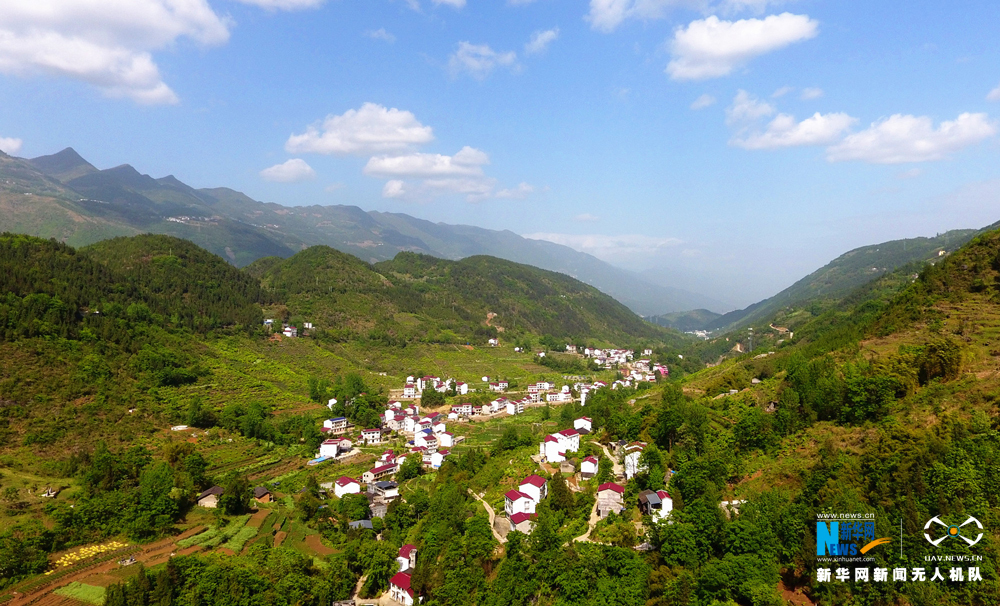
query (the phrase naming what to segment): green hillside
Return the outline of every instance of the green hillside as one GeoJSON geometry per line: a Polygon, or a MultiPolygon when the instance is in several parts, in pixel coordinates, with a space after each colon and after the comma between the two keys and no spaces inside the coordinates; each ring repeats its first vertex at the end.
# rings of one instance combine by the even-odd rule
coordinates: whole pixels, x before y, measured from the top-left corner
{"type": "Polygon", "coordinates": [[[632,272],[612,266],[592,256],[551,242],[527,239],[512,232],[431,222],[400,213],[367,212],[353,205],[295,206],[261,202],[225,187],[194,189],[172,175],[154,179],[127,164],[99,171],[70,147],[55,154],[26,160],[0,155],[0,230],[59,239],[74,246],[87,245],[111,237],[144,233],[159,233],[187,239],[241,267],[266,256],[288,257],[310,245],[327,245],[371,263],[392,259],[398,252],[415,252],[451,259],[487,254],[573,276],[617,298],[638,313],[648,314],[699,307],[722,307],[721,303],[695,293],[653,284],[632,272]]]}
{"type": "Polygon", "coordinates": [[[768,321],[783,309],[806,306],[816,301],[836,301],[862,285],[910,264],[922,264],[938,258],[940,254],[956,250],[978,234],[997,227],[993,225],[979,230],[953,230],[931,238],[915,238],[892,241],[859,248],[848,252],[774,296],[743,309],[727,313],[706,323],[700,329],[718,331],[731,330],[768,321]]]}
{"type": "Polygon", "coordinates": [[[330,339],[341,340],[358,337],[395,342],[420,341],[464,343],[468,341],[482,343],[495,336],[510,340],[526,334],[578,340],[595,339],[611,342],[631,342],[637,339],[680,342],[679,337],[649,324],[607,295],[570,277],[495,258],[478,256],[454,262],[412,253],[399,253],[395,259],[372,265],[329,247],[315,246],[282,261],[264,258],[246,269],[259,277],[274,299],[286,305],[288,316],[316,323],[330,339]]]}

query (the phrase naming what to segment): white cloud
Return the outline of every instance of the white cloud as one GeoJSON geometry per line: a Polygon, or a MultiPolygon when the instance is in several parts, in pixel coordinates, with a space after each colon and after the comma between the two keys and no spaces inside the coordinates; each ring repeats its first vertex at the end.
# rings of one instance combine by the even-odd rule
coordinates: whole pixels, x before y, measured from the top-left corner
{"type": "Polygon", "coordinates": [[[798,123],[792,115],[780,114],[771,121],[764,132],[756,132],[732,139],[731,144],[745,149],[756,150],[815,145],[828,145],[837,141],[857,120],[845,113],[822,114],[818,113],[798,123]]]}
{"type": "Polygon", "coordinates": [[[450,6],[457,9],[463,8],[466,4],[466,0],[432,0],[432,3],[437,6],[441,5],[445,5],[450,6]]]}
{"type": "Polygon", "coordinates": [[[560,30],[557,26],[555,28],[543,31],[537,31],[533,33],[530,40],[525,46],[525,54],[529,55],[541,53],[545,51],[550,43],[558,39],[560,30]]]}
{"type": "Polygon", "coordinates": [[[786,0],[724,0],[720,3],[719,8],[723,13],[730,14],[741,12],[750,12],[758,14],[763,13],[769,5],[783,4],[786,0]]]}
{"type": "Polygon", "coordinates": [[[462,72],[467,72],[473,77],[480,80],[485,78],[498,66],[513,66],[516,61],[516,55],[513,51],[502,53],[495,52],[489,45],[474,45],[466,41],[459,42],[457,51],[449,57],[449,66],[453,75],[457,75],[462,72]]]}
{"type": "Polygon", "coordinates": [[[600,217],[589,213],[584,213],[575,216],[574,220],[578,222],[596,222],[600,220],[600,217]]]}
{"type": "Polygon", "coordinates": [[[432,128],[421,124],[411,112],[394,108],[390,109],[374,103],[366,103],[358,110],[349,110],[341,115],[330,115],[320,124],[309,125],[305,133],[290,135],[284,148],[290,153],[351,154],[366,155],[377,153],[406,151],[414,146],[427,143],[434,139],[432,128]]]}
{"type": "Polygon", "coordinates": [[[820,88],[812,87],[803,90],[800,96],[800,99],[805,100],[811,100],[823,97],[825,92],[820,88]]]}
{"type": "Polygon", "coordinates": [[[516,188],[502,189],[496,192],[495,197],[503,199],[524,199],[536,190],[533,186],[525,182],[521,182],[516,188]]]}
{"type": "Polygon", "coordinates": [[[367,30],[365,33],[366,36],[372,39],[381,40],[385,41],[391,44],[395,42],[396,38],[394,35],[388,32],[383,28],[376,30],[367,30]]]}
{"type": "Polygon", "coordinates": [[[287,183],[304,181],[313,179],[317,176],[315,172],[304,160],[295,158],[260,171],[260,176],[267,181],[287,183]]]}
{"type": "Polygon", "coordinates": [[[791,92],[795,90],[794,87],[788,86],[783,86],[775,91],[771,96],[773,98],[778,98],[782,97],[791,92]]]}
{"type": "Polygon", "coordinates": [[[329,185],[324,188],[324,191],[331,193],[338,191],[345,188],[347,185],[341,182],[337,182],[329,185]]]}
{"type": "Polygon", "coordinates": [[[936,130],[930,117],[897,114],[871,125],[868,129],[848,136],[840,143],[828,149],[827,158],[831,161],[859,160],[872,163],[891,164],[940,160],[957,151],[991,137],[997,133],[997,124],[984,113],[963,113],[954,120],[942,122],[936,130]]]}
{"type": "Polygon", "coordinates": [[[590,9],[588,14],[585,18],[591,25],[592,29],[607,33],[613,31],[627,19],[648,20],[664,18],[671,8],[678,7],[685,7],[695,9],[702,9],[707,8],[707,0],[590,0],[590,9]]]}
{"type": "Polygon", "coordinates": [[[482,166],[489,163],[488,155],[479,150],[466,146],[453,156],[427,153],[417,153],[395,156],[384,155],[370,158],[364,169],[365,174],[377,177],[411,177],[426,178],[483,176],[482,166]]]}
{"type": "Polygon", "coordinates": [[[254,5],[267,10],[280,10],[293,11],[313,8],[317,8],[323,4],[325,0],[236,0],[245,4],[254,5]]]}
{"type": "Polygon", "coordinates": [[[986,98],[990,101],[1000,101],[1000,85],[989,92],[986,98]]]}
{"type": "Polygon", "coordinates": [[[0,73],[24,76],[42,74],[71,78],[91,84],[111,97],[127,97],[144,104],[166,104],[178,102],[177,96],[162,79],[150,52],[171,47],[178,39],[187,38],[205,46],[222,44],[228,41],[230,22],[216,14],[206,0],[3,0],[0,4],[0,73]]]}
{"type": "Polygon", "coordinates": [[[673,58],[668,65],[666,71],[674,80],[697,80],[725,76],[756,57],[814,37],[818,34],[818,22],[805,15],[795,15],[788,12],[759,19],[747,19],[736,21],[723,21],[714,16],[692,22],[685,28],[676,29],[670,47],[673,58]]]}
{"type": "Polygon", "coordinates": [[[18,153],[22,147],[23,141],[18,138],[12,138],[0,137],[0,151],[10,155],[14,155],[18,153]]]}
{"type": "Polygon", "coordinates": [[[759,101],[744,90],[740,89],[737,93],[732,104],[726,111],[726,121],[730,126],[739,125],[745,125],[767,116],[773,115],[775,111],[774,107],[767,103],[759,101]]]}
{"type": "Polygon", "coordinates": [[[706,108],[715,104],[717,99],[711,95],[706,93],[698,97],[689,107],[693,110],[700,110],[706,108]]]}
{"type": "Polygon", "coordinates": [[[399,180],[390,180],[385,183],[382,194],[384,198],[398,198],[403,196],[406,194],[404,182],[399,180]]]}
{"type": "Polygon", "coordinates": [[[588,253],[605,260],[613,261],[627,259],[633,259],[640,256],[648,256],[664,250],[675,248],[683,242],[676,238],[660,238],[634,234],[612,236],[597,234],[588,234],[584,235],[552,233],[534,233],[522,235],[526,238],[547,241],[568,246],[582,252],[588,253]]]}

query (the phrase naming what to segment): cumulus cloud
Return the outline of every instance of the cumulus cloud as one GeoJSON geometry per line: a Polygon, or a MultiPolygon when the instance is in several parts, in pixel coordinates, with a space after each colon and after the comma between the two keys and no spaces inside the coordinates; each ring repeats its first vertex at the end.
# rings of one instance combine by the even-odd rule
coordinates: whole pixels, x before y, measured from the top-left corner
{"type": "Polygon", "coordinates": [[[365,155],[378,153],[407,151],[415,146],[427,143],[434,139],[432,128],[421,124],[411,112],[394,108],[390,109],[374,103],[366,103],[358,110],[350,110],[340,115],[330,115],[320,123],[308,126],[304,133],[290,135],[284,148],[290,153],[312,153],[346,155],[350,154],[365,155]]]}
{"type": "Polygon", "coordinates": [[[646,21],[665,17],[670,10],[675,7],[683,7],[695,9],[702,9],[707,8],[707,0],[590,0],[589,13],[585,18],[591,25],[593,29],[606,33],[612,32],[626,20],[633,19],[646,21]]]}
{"type": "Polygon", "coordinates": [[[316,175],[315,171],[302,159],[291,159],[283,163],[275,165],[261,171],[259,176],[268,181],[286,183],[297,182],[314,179],[316,175]]]}
{"type": "Polygon", "coordinates": [[[943,122],[935,129],[931,117],[897,114],[871,125],[868,129],[848,136],[840,143],[828,149],[827,158],[831,161],[859,160],[872,163],[891,164],[919,162],[939,160],[964,148],[994,136],[997,132],[997,124],[984,113],[963,113],[954,120],[943,122]]]}
{"type": "Polygon", "coordinates": [[[10,155],[14,155],[18,153],[22,147],[23,141],[18,138],[12,138],[0,137],[0,151],[10,155]]]}
{"type": "Polygon", "coordinates": [[[793,116],[781,113],[771,121],[763,132],[754,132],[732,139],[731,144],[745,149],[756,150],[815,145],[828,145],[837,141],[858,120],[844,113],[821,114],[817,112],[811,117],[797,123],[793,116]]]}
{"type": "Polygon", "coordinates": [[[229,21],[215,13],[206,0],[4,0],[0,5],[0,73],[25,76],[43,74],[70,78],[88,83],[112,97],[127,97],[144,104],[169,104],[178,102],[176,94],[162,79],[150,52],[169,47],[179,39],[186,38],[204,46],[223,44],[229,39],[229,21]]]}
{"type": "Polygon", "coordinates": [[[386,155],[371,157],[364,168],[364,174],[379,177],[413,177],[426,178],[483,176],[482,166],[489,163],[488,155],[480,150],[467,146],[452,156],[428,153],[416,153],[394,156],[386,155]]]}
{"type": "Polygon", "coordinates": [[[771,97],[776,99],[782,97],[795,90],[794,87],[788,86],[783,86],[772,93],[771,97]]]}
{"type": "Polygon", "coordinates": [[[467,41],[463,41],[458,44],[458,49],[449,57],[449,66],[453,77],[464,72],[479,80],[485,79],[497,66],[511,67],[515,65],[517,55],[512,51],[500,53],[495,51],[487,44],[477,45],[472,44],[467,41]]]}
{"type": "Polygon", "coordinates": [[[366,36],[372,39],[381,40],[391,43],[395,42],[396,38],[394,35],[388,32],[383,28],[376,30],[367,30],[365,33],[366,36]]]}
{"type": "Polygon", "coordinates": [[[812,87],[803,90],[800,96],[801,100],[811,100],[823,97],[825,92],[820,88],[812,87]]]}
{"type": "Polygon", "coordinates": [[[293,11],[313,8],[317,8],[323,4],[325,0],[236,0],[239,2],[260,7],[269,10],[278,10],[293,11]]]}
{"type": "Polygon", "coordinates": [[[775,108],[768,103],[760,101],[751,95],[746,91],[741,89],[737,93],[734,98],[732,105],[726,110],[726,121],[730,126],[741,125],[746,125],[764,117],[775,114],[775,108]]]}
{"type": "Polygon", "coordinates": [[[706,93],[698,97],[689,107],[693,110],[700,110],[706,108],[715,104],[717,99],[711,95],[706,93]]]}
{"type": "Polygon", "coordinates": [[[523,199],[533,193],[535,188],[531,185],[525,182],[521,182],[516,188],[502,189],[496,192],[495,197],[503,199],[523,199]]]}
{"type": "Polygon", "coordinates": [[[568,246],[582,252],[588,253],[602,259],[612,261],[652,255],[667,249],[672,249],[683,243],[679,238],[662,238],[633,234],[629,234],[613,236],[598,234],[588,234],[534,233],[522,235],[526,238],[547,241],[568,246]]]}
{"type": "Polygon", "coordinates": [[[987,96],[987,100],[992,101],[1000,101],[1000,85],[990,91],[987,96]]]}
{"type": "Polygon", "coordinates": [[[384,183],[382,195],[386,198],[400,198],[406,194],[405,185],[403,181],[399,180],[391,180],[384,183]]]}
{"type": "Polygon", "coordinates": [[[530,40],[525,46],[525,54],[529,55],[541,53],[545,51],[550,43],[558,39],[560,30],[557,26],[555,28],[543,31],[537,31],[533,33],[530,40]]]}
{"type": "Polygon", "coordinates": [[[673,58],[668,65],[666,71],[674,80],[698,80],[725,76],[756,57],[814,37],[818,34],[818,22],[805,15],[795,15],[788,12],[759,19],[745,19],[737,21],[723,21],[714,16],[692,22],[685,28],[676,29],[670,47],[673,58]]]}

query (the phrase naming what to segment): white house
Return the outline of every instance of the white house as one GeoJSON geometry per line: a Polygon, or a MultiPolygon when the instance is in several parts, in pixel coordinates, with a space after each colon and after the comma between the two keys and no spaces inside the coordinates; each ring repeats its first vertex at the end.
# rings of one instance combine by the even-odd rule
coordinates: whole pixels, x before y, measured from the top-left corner
{"type": "Polygon", "coordinates": [[[399,572],[390,579],[389,586],[391,598],[397,602],[407,606],[412,606],[415,602],[415,594],[411,588],[411,575],[405,572],[399,572]]]}
{"type": "Polygon", "coordinates": [[[513,415],[522,414],[524,411],[524,401],[522,400],[512,401],[508,400],[506,404],[506,411],[509,415],[513,415]]]}
{"type": "Polygon", "coordinates": [[[352,478],[345,476],[343,476],[334,483],[334,493],[339,499],[348,494],[360,494],[361,490],[360,483],[352,478]]]}
{"type": "Polygon", "coordinates": [[[411,415],[405,418],[404,418],[402,427],[404,432],[408,433],[412,433],[416,431],[419,418],[417,415],[411,415]]]}
{"type": "Polygon", "coordinates": [[[417,547],[411,544],[406,544],[401,547],[398,553],[397,560],[400,566],[399,571],[402,572],[415,568],[417,553],[417,547]]]}
{"type": "Polygon", "coordinates": [[[518,489],[521,493],[529,495],[537,503],[547,497],[547,481],[536,473],[521,481],[518,489]]]}
{"type": "Polygon", "coordinates": [[[417,397],[417,389],[415,384],[411,383],[404,384],[403,393],[403,398],[409,399],[413,399],[417,397]]]}
{"type": "Polygon", "coordinates": [[[469,392],[469,387],[467,383],[463,382],[458,382],[455,387],[457,395],[467,395],[469,392]]]}
{"type": "Polygon", "coordinates": [[[319,457],[335,458],[338,455],[340,440],[329,439],[321,443],[319,450],[319,457]]]}
{"type": "Polygon", "coordinates": [[[372,429],[366,429],[362,430],[362,440],[367,444],[377,444],[381,443],[382,439],[381,430],[376,428],[372,429]]]}
{"type": "Polygon", "coordinates": [[[329,433],[334,434],[338,434],[346,432],[348,428],[348,420],[344,417],[338,417],[325,420],[323,426],[327,431],[329,433]]]}
{"type": "Polygon", "coordinates": [[[534,527],[533,519],[536,517],[535,514],[517,513],[508,517],[513,528],[513,529],[526,534],[530,534],[534,527]]]}
{"type": "Polygon", "coordinates": [[[639,459],[646,445],[644,442],[635,442],[626,446],[623,460],[625,476],[627,480],[632,478],[639,473],[646,470],[640,466],[639,459]]]}
{"type": "Polygon", "coordinates": [[[566,453],[579,451],[579,447],[580,433],[573,429],[569,429],[547,436],[540,445],[539,454],[549,462],[561,462],[566,460],[566,453]]]}
{"type": "Polygon", "coordinates": [[[430,456],[430,466],[435,469],[440,468],[444,460],[449,454],[449,450],[438,450],[431,453],[430,456]]]}
{"type": "Polygon", "coordinates": [[[657,520],[661,520],[667,517],[673,509],[672,499],[667,492],[662,490],[656,491],[646,490],[639,494],[638,499],[638,506],[643,515],[648,515],[657,520]]]}
{"type": "Polygon", "coordinates": [[[491,338],[488,340],[488,344],[492,347],[497,347],[499,344],[499,340],[496,338],[491,338]]]}
{"type": "Polygon", "coordinates": [[[283,333],[284,337],[293,338],[297,337],[297,328],[293,326],[288,326],[284,328],[283,333]]]}
{"type": "Polygon", "coordinates": [[[505,493],[505,511],[509,517],[519,513],[524,513],[531,514],[535,513],[536,501],[529,495],[517,490],[511,490],[505,493]]]}
{"type": "Polygon", "coordinates": [[[446,448],[450,448],[454,446],[454,434],[447,432],[443,432],[437,435],[439,442],[439,446],[446,448]]]}
{"type": "Polygon", "coordinates": [[[432,431],[437,434],[445,432],[447,428],[444,420],[439,416],[431,426],[432,431]]]}
{"type": "Polygon", "coordinates": [[[582,417],[574,420],[574,428],[578,431],[585,430],[588,432],[592,431],[592,420],[587,417],[582,417]]]}
{"type": "Polygon", "coordinates": [[[597,474],[599,466],[599,460],[593,456],[589,456],[580,461],[580,470],[582,479],[586,480],[592,478],[597,474]]]}
{"type": "Polygon", "coordinates": [[[371,484],[376,481],[394,474],[397,470],[397,466],[394,464],[384,464],[364,472],[362,476],[363,481],[367,484],[371,484]]]}

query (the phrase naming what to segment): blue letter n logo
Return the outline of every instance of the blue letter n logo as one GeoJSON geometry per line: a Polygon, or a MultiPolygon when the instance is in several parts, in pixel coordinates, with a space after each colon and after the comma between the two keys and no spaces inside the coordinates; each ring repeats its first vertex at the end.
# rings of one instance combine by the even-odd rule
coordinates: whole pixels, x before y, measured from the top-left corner
{"type": "Polygon", "coordinates": [[[839,522],[817,522],[816,553],[817,556],[838,555],[839,541],[840,537],[839,532],[839,522]]]}

